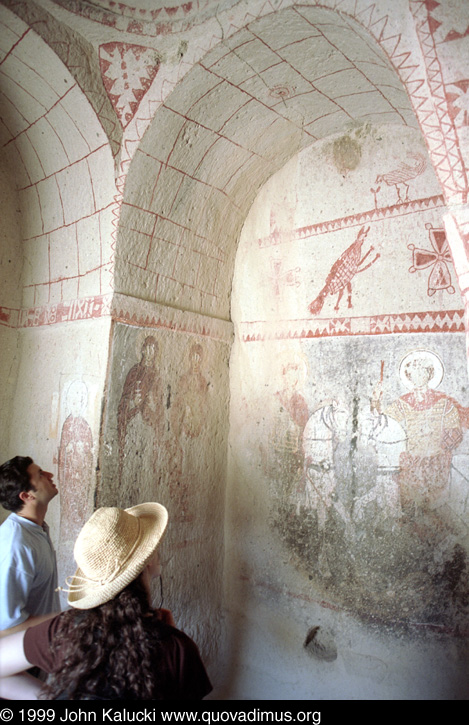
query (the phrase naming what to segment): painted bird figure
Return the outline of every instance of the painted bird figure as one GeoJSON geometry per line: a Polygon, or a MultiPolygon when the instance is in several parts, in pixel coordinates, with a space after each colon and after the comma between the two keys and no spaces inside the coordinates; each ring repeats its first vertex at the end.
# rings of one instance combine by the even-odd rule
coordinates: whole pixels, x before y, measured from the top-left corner
{"type": "Polygon", "coordinates": [[[347,287],[348,295],[348,308],[352,307],[351,297],[352,293],[352,286],[351,281],[356,274],[369,268],[381,256],[378,252],[373,260],[363,267],[360,267],[374,249],[373,245],[362,258],[362,245],[368,234],[369,228],[362,227],[359,232],[356,239],[343,253],[336,261],[332,267],[328,275],[324,286],[315,300],[310,304],[308,308],[311,314],[315,315],[319,314],[324,304],[326,296],[339,292],[337,302],[334,308],[337,311],[345,289],[347,287]]]}
{"type": "Polygon", "coordinates": [[[398,196],[398,201],[403,202],[408,201],[409,186],[406,182],[415,178],[425,170],[426,166],[426,160],[421,154],[417,153],[413,154],[409,152],[408,157],[414,160],[413,164],[402,162],[393,170],[384,174],[377,176],[375,183],[380,183],[384,181],[388,186],[395,186],[398,196]]]}

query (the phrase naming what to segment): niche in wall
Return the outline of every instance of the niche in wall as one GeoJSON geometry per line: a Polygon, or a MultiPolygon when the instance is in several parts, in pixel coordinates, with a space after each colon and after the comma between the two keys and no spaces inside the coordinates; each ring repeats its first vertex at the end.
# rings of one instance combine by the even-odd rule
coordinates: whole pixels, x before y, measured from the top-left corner
{"type": "Polygon", "coordinates": [[[237,335],[232,357],[231,408],[231,486],[236,486],[238,511],[256,511],[256,521],[248,536],[254,561],[247,571],[247,556],[238,556],[239,574],[295,597],[310,597],[370,622],[381,622],[398,629],[410,626],[459,630],[468,624],[468,569],[469,395],[466,370],[463,308],[443,224],[444,202],[420,134],[412,128],[365,125],[318,143],[299,153],[262,188],[244,225],[237,258],[232,307],[237,335]],[[285,566],[276,566],[261,552],[273,547],[282,554],[285,566]]]}

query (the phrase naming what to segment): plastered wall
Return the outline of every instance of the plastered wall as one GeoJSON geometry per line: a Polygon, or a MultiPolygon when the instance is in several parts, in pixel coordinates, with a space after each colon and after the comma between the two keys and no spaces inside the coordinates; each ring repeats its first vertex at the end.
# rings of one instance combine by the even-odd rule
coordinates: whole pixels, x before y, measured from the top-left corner
{"type": "MultiPolygon", "coordinates": [[[[21,258],[17,254],[17,249],[21,243],[18,200],[6,163],[1,168],[0,183],[3,213],[2,236],[0,247],[1,251],[0,271],[1,277],[1,306],[20,307],[21,297],[19,282],[21,271],[21,258]]],[[[5,432],[1,442],[2,458],[7,455],[8,447],[8,431],[7,427],[11,412],[11,407],[14,395],[17,377],[17,363],[18,359],[17,334],[15,330],[2,325],[0,329],[0,342],[2,350],[1,362],[2,380],[0,407],[2,424],[2,428],[5,432]]]]}
{"type": "MultiPolygon", "coordinates": [[[[178,622],[196,639],[210,667],[215,667],[220,655],[219,649],[223,636],[221,625],[222,598],[224,505],[228,425],[228,364],[231,341],[231,326],[205,321],[211,328],[204,330],[196,316],[173,314],[171,325],[165,326],[160,316],[165,311],[146,304],[147,314],[159,314],[152,327],[116,323],[112,337],[112,362],[108,377],[100,456],[100,478],[97,494],[97,505],[118,505],[128,507],[147,500],[159,500],[168,507],[170,521],[161,554],[164,565],[165,602],[173,609],[178,622]]],[[[159,602],[160,592],[155,592],[155,604],[159,602]]]]}
{"type": "Polygon", "coordinates": [[[261,662],[270,661],[260,691],[262,698],[310,697],[319,692],[324,697],[444,697],[450,690],[462,694],[466,690],[454,670],[466,661],[467,601],[469,427],[462,301],[455,277],[442,220],[445,208],[419,132],[397,127],[368,127],[314,145],[294,158],[264,186],[251,209],[241,234],[233,292],[234,344],[232,356],[228,522],[232,533],[227,556],[227,600],[241,634],[232,643],[244,684],[261,662]],[[402,686],[414,662],[428,656],[432,661],[412,676],[412,688],[402,686]],[[284,679],[284,647],[289,649],[288,678],[284,679]],[[427,671],[436,666],[441,674],[438,686],[427,671]],[[246,609],[245,594],[249,588],[255,605],[246,609]],[[404,662],[393,659],[399,649],[404,662]]]}
{"type": "Polygon", "coordinates": [[[465,632],[467,425],[467,304],[469,289],[467,142],[467,4],[456,0],[311,1],[301,4],[257,1],[165,4],[139,0],[130,5],[99,0],[4,0],[0,6],[0,139],[4,161],[0,189],[5,206],[1,254],[2,447],[4,457],[26,452],[53,470],[62,492],[49,514],[62,574],[71,573],[71,543],[85,516],[98,504],[131,505],[144,498],[159,499],[170,509],[165,602],[202,647],[219,697],[463,697],[467,655],[458,633],[465,632]],[[418,370],[431,381],[432,401],[423,427],[393,418],[418,370]],[[434,460],[416,465],[419,495],[401,505],[411,460],[429,440],[434,460]],[[333,413],[333,438],[317,445],[308,420],[333,413]],[[391,464],[385,434],[389,427],[399,434],[391,464]],[[428,349],[426,373],[418,356],[401,363],[416,348],[428,349]],[[435,429],[444,421],[444,451],[435,429]],[[410,550],[418,550],[420,564],[414,569],[410,550]]]}

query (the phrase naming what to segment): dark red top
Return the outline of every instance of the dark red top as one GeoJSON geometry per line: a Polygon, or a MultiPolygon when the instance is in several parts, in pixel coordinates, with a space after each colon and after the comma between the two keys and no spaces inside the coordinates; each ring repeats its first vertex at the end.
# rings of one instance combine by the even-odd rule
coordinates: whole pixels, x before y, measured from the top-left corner
{"type": "MultiPolygon", "coordinates": [[[[158,699],[169,700],[201,700],[213,689],[201,660],[197,646],[188,636],[175,628],[150,619],[149,624],[155,635],[155,677],[159,695],[158,699]]],[[[30,663],[50,673],[60,664],[60,649],[55,653],[51,646],[56,634],[61,614],[51,619],[26,630],[24,640],[24,653],[30,663]]],[[[115,699],[103,693],[102,699],[115,699]]],[[[120,699],[129,699],[123,692],[120,699]]],[[[88,699],[85,695],[82,699],[88,699]]]]}

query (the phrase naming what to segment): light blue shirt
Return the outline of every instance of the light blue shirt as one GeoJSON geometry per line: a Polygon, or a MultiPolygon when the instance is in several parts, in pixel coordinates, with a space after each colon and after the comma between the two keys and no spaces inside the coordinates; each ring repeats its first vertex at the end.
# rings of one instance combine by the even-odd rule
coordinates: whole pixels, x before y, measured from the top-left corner
{"type": "Polygon", "coordinates": [[[60,611],[60,604],[57,589],[57,571],[56,556],[49,536],[47,524],[39,525],[12,512],[0,528],[0,630],[12,627],[25,621],[28,617],[60,611]]]}

